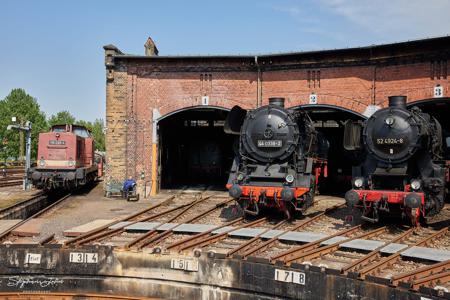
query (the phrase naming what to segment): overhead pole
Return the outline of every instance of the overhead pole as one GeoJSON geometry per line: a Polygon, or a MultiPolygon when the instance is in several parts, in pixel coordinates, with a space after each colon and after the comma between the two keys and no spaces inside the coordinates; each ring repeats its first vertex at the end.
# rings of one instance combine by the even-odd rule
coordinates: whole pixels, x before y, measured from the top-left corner
{"type": "MultiPolygon", "coordinates": [[[[25,152],[26,159],[25,160],[25,175],[23,185],[23,189],[28,191],[31,187],[28,177],[29,170],[31,166],[31,137],[32,123],[28,120],[23,127],[23,125],[12,124],[7,126],[7,130],[16,130],[22,133],[24,132],[26,136],[26,140],[25,147],[26,147],[25,152]]],[[[16,118],[12,118],[12,120],[14,123],[16,118]]]]}

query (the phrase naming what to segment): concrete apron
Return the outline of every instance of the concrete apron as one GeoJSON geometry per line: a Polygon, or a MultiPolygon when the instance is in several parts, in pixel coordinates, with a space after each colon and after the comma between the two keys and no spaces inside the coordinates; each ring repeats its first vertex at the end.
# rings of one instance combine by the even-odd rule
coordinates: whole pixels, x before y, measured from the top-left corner
{"type": "Polygon", "coordinates": [[[92,293],[171,299],[350,299],[436,299],[449,298],[449,294],[440,295],[432,289],[423,289],[418,293],[373,282],[354,279],[340,275],[334,270],[296,264],[289,268],[255,260],[225,259],[216,255],[208,255],[204,253],[198,258],[176,255],[164,255],[141,252],[119,251],[107,246],[93,246],[78,248],[62,248],[58,245],[51,245],[40,247],[33,245],[0,245],[0,292],[59,292],[92,293]]]}

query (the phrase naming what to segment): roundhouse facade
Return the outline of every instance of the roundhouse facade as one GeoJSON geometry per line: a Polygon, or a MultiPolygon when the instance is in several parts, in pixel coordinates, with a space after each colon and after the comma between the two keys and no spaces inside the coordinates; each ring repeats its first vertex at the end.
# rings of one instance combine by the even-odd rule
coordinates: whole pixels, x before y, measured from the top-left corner
{"type": "MultiPolygon", "coordinates": [[[[249,109],[267,104],[270,97],[286,97],[286,107],[304,108],[310,111],[313,119],[326,128],[327,121],[333,120],[336,124],[330,127],[339,127],[342,121],[349,118],[362,119],[377,107],[387,106],[387,97],[391,95],[407,95],[409,104],[419,104],[425,110],[441,116],[444,129],[449,128],[445,116],[450,98],[449,70],[450,36],[391,44],[345,49],[252,56],[159,56],[156,47],[150,38],[145,45],[146,55],[141,56],[125,54],[113,45],[105,45],[106,87],[106,146],[107,150],[106,181],[122,181],[130,175],[137,179],[141,194],[149,195],[161,188],[171,188],[195,184],[223,184],[232,153],[232,139],[224,134],[221,127],[229,109],[236,105],[249,109]]],[[[342,172],[342,166],[336,166],[336,172],[342,172]]]]}

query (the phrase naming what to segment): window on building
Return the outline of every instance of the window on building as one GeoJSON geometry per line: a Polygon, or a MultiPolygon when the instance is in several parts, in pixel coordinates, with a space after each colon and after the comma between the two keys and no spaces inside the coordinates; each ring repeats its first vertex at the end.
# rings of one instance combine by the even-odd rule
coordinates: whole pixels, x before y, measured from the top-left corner
{"type": "Polygon", "coordinates": [[[307,78],[308,88],[314,87],[312,88],[320,87],[321,71],[319,70],[308,70],[307,73],[307,78]]]}

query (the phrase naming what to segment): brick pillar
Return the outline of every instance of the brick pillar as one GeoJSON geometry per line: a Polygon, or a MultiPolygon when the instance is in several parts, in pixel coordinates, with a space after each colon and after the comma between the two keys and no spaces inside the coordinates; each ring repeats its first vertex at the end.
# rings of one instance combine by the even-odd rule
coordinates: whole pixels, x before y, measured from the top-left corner
{"type": "Polygon", "coordinates": [[[104,46],[105,54],[106,78],[106,154],[105,177],[105,184],[112,181],[122,182],[126,177],[126,147],[127,113],[126,98],[127,100],[127,76],[126,67],[122,65],[117,65],[115,61],[114,56],[118,54],[122,54],[115,46],[111,45],[104,46]]]}

